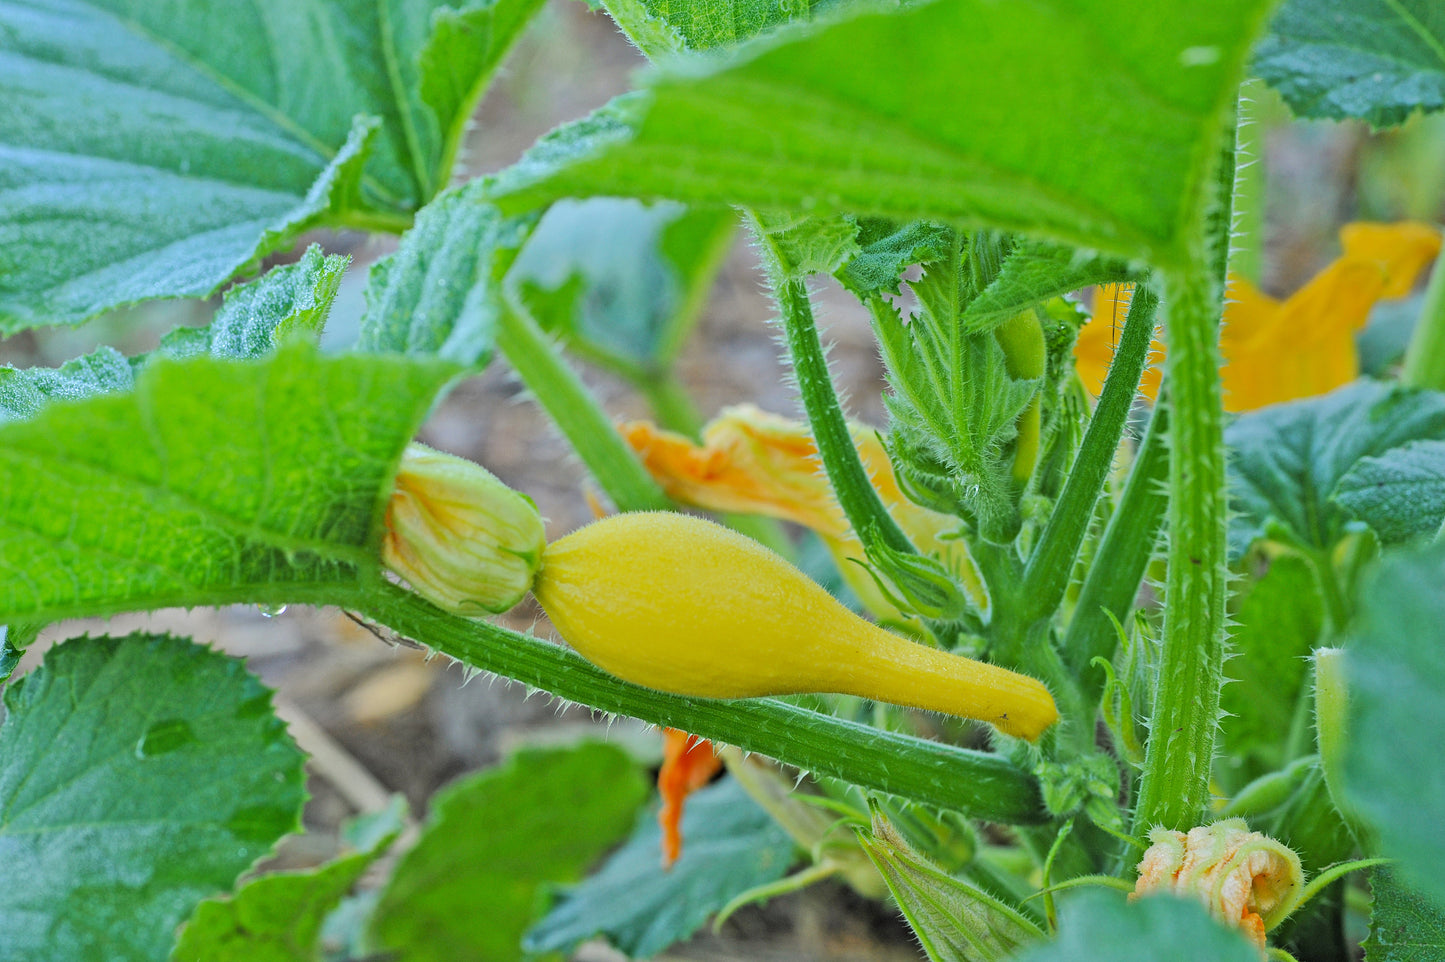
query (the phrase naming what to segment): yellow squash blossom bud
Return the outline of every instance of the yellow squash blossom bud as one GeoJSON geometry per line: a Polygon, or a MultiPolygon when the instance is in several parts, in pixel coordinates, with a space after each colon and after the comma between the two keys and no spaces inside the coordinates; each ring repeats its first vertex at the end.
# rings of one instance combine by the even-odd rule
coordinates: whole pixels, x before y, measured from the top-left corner
{"type": "Polygon", "coordinates": [[[1288,916],[1298,904],[1303,891],[1303,874],[1298,855],[1277,840],[1250,830],[1243,819],[1233,818],[1192,829],[1188,834],[1156,827],[1150,834],[1151,845],[1139,864],[1139,877],[1131,899],[1157,891],[1199,900],[1219,920],[1239,928],[1263,951],[1266,932],[1288,916]]]}
{"type": "Polygon", "coordinates": [[[542,519],[530,498],[507,487],[492,474],[473,462],[413,443],[405,453],[387,510],[382,559],[388,568],[406,580],[419,594],[448,611],[472,617],[505,611],[519,602],[529,590],[546,545],[542,519]]]}
{"type": "Polygon", "coordinates": [[[549,545],[533,591],[562,637],[590,661],[620,678],[658,690],[697,697],[732,698],[817,692],[835,692],[986,721],[1008,734],[1034,739],[1059,717],[1052,697],[1040,682],[1017,673],[913,643],[853,614],[791,564],[758,543],[710,521],[665,511],[617,515],[597,521],[549,545]]]}

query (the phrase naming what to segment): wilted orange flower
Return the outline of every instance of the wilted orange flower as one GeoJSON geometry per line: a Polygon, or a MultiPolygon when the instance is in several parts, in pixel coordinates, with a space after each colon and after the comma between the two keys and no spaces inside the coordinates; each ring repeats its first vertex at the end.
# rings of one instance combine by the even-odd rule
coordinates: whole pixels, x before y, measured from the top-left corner
{"type": "MultiPolygon", "coordinates": [[[[1340,229],[1343,254],[1301,289],[1282,302],[1266,295],[1245,279],[1231,274],[1221,336],[1222,373],[1225,408],[1233,413],[1327,392],[1354,380],[1360,371],[1354,337],[1378,300],[1407,295],[1420,272],[1440,253],[1441,233],[1429,225],[1407,222],[1395,224],[1353,223],[1340,229]]],[[[1128,287],[1104,287],[1096,292],[1094,319],[1082,329],[1075,350],[1077,369],[1086,386],[1097,395],[1101,389],[1128,302],[1128,287]]],[[[1152,399],[1158,391],[1159,373],[1153,368],[1145,375],[1142,391],[1152,399]]],[[[1155,357],[1162,357],[1163,346],[1154,342],[1155,357]]]]}
{"type": "Polygon", "coordinates": [[[1199,900],[1218,920],[1238,927],[1263,953],[1266,931],[1288,916],[1299,903],[1303,890],[1303,873],[1296,853],[1274,839],[1250,830],[1243,819],[1233,818],[1192,829],[1188,834],[1157,828],[1150,832],[1151,845],[1138,865],[1139,876],[1131,900],[1157,891],[1199,900]]]}
{"type": "MultiPolygon", "coordinates": [[[[800,524],[816,532],[830,549],[845,579],[871,612],[884,617],[897,617],[898,611],[885,600],[870,576],[849,559],[863,559],[864,552],[832,490],[807,425],[765,412],[750,404],[727,408],[703,430],[703,445],[642,420],[621,425],[621,432],[666,493],[675,500],[709,510],[763,515],[800,524]]],[[[958,519],[926,509],[909,500],[899,487],[884,446],[873,429],[851,425],[853,439],[872,482],[887,509],[921,552],[938,557],[960,580],[960,584],[981,611],[989,611],[988,593],[964,542],[944,536],[958,529],[958,519]]]]}
{"type": "Polygon", "coordinates": [[[682,847],[681,821],[687,796],[707,784],[722,765],[710,742],[677,729],[665,728],[664,733],[664,747],[663,762],[658,774],[657,785],[662,803],[658,816],[663,835],[662,842],[664,868],[670,868],[681,855],[682,847]]]}

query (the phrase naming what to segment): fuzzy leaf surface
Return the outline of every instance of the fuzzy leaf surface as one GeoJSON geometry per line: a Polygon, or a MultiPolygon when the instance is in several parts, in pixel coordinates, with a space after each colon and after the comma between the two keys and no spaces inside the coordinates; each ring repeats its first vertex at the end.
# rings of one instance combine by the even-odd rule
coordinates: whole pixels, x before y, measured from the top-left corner
{"type": "Polygon", "coordinates": [[[1378,128],[1400,124],[1416,109],[1428,112],[1445,108],[1445,8],[1435,0],[1285,0],[1257,48],[1253,70],[1280,93],[1298,117],[1363,120],[1378,128]]]}
{"type": "Polygon", "coordinates": [[[1230,450],[1229,475],[1234,514],[1231,520],[1231,550],[1240,553],[1276,522],[1302,544],[1321,549],[1331,548],[1351,520],[1351,513],[1331,497],[1342,478],[1364,458],[1376,457],[1416,440],[1445,440],[1445,393],[1394,388],[1374,381],[1360,381],[1319,397],[1267,407],[1239,417],[1225,429],[1225,441],[1230,450]]]}
{"type": "Polygon", "coordinates": [[[429,822],[418,844],[401,860],[375,908],[370,930],[373,941],[392,950],[388,956],[400,962],[506,962],[523,958],[520,942],[529,923],[535,918],[544,885],[572,881],[625,833],[648,789],[635,764],[618,747],[589,742],[573,749],[521,751],[501,766],[460,781],[434,796],[429,822]]]}
{"type": "Polygon", "coordinates": [[[367,817],[367,838],[352,852],[310,871],[267,874],[247,882],[232,897],[203,901],[184,929],[171,957],[172,962],[312,962],[320,958],[319,940],[325,920],[378,857],[383,854],[401,831],[404,804],[398,796],[390,808],[367,817]]]}
{"type": "Polygon", "coordinates": [[[368,5],[347,0],[254,0],[244,3],[150,3],[145,0],[71,0],[61,4],[23,1],[0,7],[0,280],[0,332],[49,323],[74,323],[116,306],[152,298],[207,295],[255,258],[287,246],[300,231],[319,224],[401,224],[446,183],[460,131],[484,85],[539,0],[470,0],[453,9],[445,0],[390,0],[368,5]]]}
{"type": "Polygon", "coordinates": [[[1355,628],[1346,646],[1350,703],[1349,732],[1344,758],[1344,791],[1350,802],[1379,832],[1381,854],[1398,859],[1399,878],[1436,901],[1445,902],[1445,835],[1439,828],[1445,821],[1445,768],[1441,767],[1436,749],[1445,733],[1445,596],[1439,587],[1445,583],[1445,542],[1388,555],[1361,591],[1355,628]]]}
{"type": "Polygon", "coordinates": [[[209,326],[177,329],[164,336],[157,351],[129,358],[106,345],[91,354],[71,360],[58,368],[0,368],[0,423],[33,417],[51,400],[73,400],[134,389],[136,374],[150,361],[162,357],[182,358],[199,355],[236,359],[260,358],[272,352],[282,342],[292,338],[317,340],[349,258],[322,254],[320,247],[313,244],[297,263],[274,268],[255,281],[229,289],[209,326]]]}
{"type": "Polygon", "coordinates": [[[708,918],[739,894],[782,877],[793,859],[794,842],[730,777],[690,795],[682,821],[684,852],[669,872],[660,867],[661,833],[653,808],[642,814],[630,839],[598,872],[565,894],[553,909],[528,931],[523,946],[531,953],[566,952],[587,939],[601,935],[622,952],[634,958],[649,958],[695,932],[708,918]]]}
{"type": "Polygon", "coordinates": [[[1228,683],[1221,692],[1223,754],[1219,767],[1230,775],[1231,784],[1242,785],[1283,765],[1282,733],[1289,731],[1298,696],[1307,676],[1308,656],[1320,642],[1324,612],[1313,569],[1297,555],[1282,555],[1273,560],[1267,573],[1250,588],[1238,607],[1232,639],[1233,656],[1223,666],[1228,683]]]}
{"type": "Polygon", "coordinates": [[[359,345],[365,351],[439,357],[476,367],[484,366],[490,358],[498,316],[500,284],[535,222],[532,217],[505,218],[480,198],[477,181],[441,195],[419,214],[415,226],[404,235],[398,251],[374,263],[369,274],[359,345]]]}
{"type": "Polygon", "coordinates": [[[1084,287],[1099,284],[1119,283],[1136,279],[1123,261],[1096,256],[1058,245],[1027,241],[1014,247],[1005,258],[997,277],[968,304],[962,315],[964,329],[975,331],[992,329],[1022,311],[1084,287]]]}
{"type": "Polygon", "coordinates": [[[1089,891],[1062,896],[1059,913],[1059,934],[1055,941],[1017,955],[1015,962],[1156,962],[1165,958],[1173,962],[1258,962],[1259,954],[1241,935],[1217,923],[1199,903],[1166,896],[1153,896],[1128,904],[1121,893],[1089,891]]]}
{"type": "Polygon", "coordinates": [[[1394,544],[1439,531],[1445,519],[1445,441],[1416,441],[1386,452],[1379,456],[1363,458],[1341,479],[1335,490],[1335,499],[1373,529],[1384,544],[1394,544]]]}
{"type": "Polygon", "coordinates": [[[561,196],[608,194],[819,213],[838,212],[1016,230],[1164,264],[1180,261],[1248,49],[1269,5],[1265,0],[1228,0],[1207,5],[1171,0],[1135,12],[1110,3],[1045,0],[1000,5],[982,0],[944,0],[899,12],[869,11],[811,32],[785,31],[780,38],[749,49],[745,62],[655,74],[650,86],[553,133],[502,176],[493,189],[508,207],[528,208],[561,196]]]}
{"type": "Polygon", "coordinates": [[[302,756],[271,709],[269,692],[238,660],[171,636],[140,635],[74,639],[50,650],[42,666],[5,690],[6,721],[0,729],[0,861],[11,884],[0,887],[0,960],[7,962],[149,962],[168,957],[177,926],[201,899],[225,889],[284,834],[299,829],[304,780],[302,756]]]}
{"type": "Polygon", "coordinates": [[[144,368],[133,391],[47,405],[36,417],[0,428],[0,621],[40,621],[174,605],[307,602],[329,603],[379,579],[379,545],[383,509],[397,461],[453,366],[388,357],[321,357],[310,345],[294,342],[263,361],[223,361],[208,357],[155,361],[144,368]]]}
{"type": "Polygon", "coordinates": [[[733,46],[789,23],[808,19],[812,16],[840,6],[844,0],[806,0],[798,4],[779,0],[734,0],[725,4],[698,0],[602,0],[602,4],[627,35],[651,59],[686,52],[704,51],[733,46]]]}
{"type": "Polygon", "coordinates": [[[1445,909],[1404,884],[1390,866],[1379,866],[1372,870],[1371,881],[1372,902],[1370,934],[1364,945],[1366,962],[1434,962],[1445,956],[1445,909]]]}
{"type": "Polygon", "coordinates": [[[561,201],[549,208],[517,258],[506,281],[542,328],[564,337],[570,347],[615,368],[644,374],[669,364],[680,347],[705,299],[735,231],[736,215],[723,209],[689,209],[671,202],[648,205],[629,199],[597,198],[585,201],[561,201]]]}

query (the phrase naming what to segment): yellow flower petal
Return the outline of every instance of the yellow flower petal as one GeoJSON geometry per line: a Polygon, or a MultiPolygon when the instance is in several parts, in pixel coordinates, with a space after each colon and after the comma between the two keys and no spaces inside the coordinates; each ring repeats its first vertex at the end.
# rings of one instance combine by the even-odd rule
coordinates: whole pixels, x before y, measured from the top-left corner
{"type": "MultiPolygon", "coordinates": [[[[869,609],[882,617],[898,617],[898,611],[887,603],[868,574],[848,559],[862,559],[864,552],[832,492],[814,442],[805,425],[746,405],[727,408],[704,429],[701,447],[683,436],[641,421],[621,425],[621,432],[656,480],[674,500],[708,510],[757,514],[797,523],[815,531],[829,547],[845,579],[869,609]]],[[[900,489],[883,445],[874,430],[853,424],[852,435],[868,474],[883,503],[920,551],[937,557],[960,578],[961,585],[982,611],[989,611],[988,594],[964,542],[944,537],[958,529],[957,519],[922,507],[909,500],[900,489]]]]}
{"type": "MultiPolygon", "coordinates": [[[[1439,231],[1429,225],[1407,222],[1396,224],[1355,223],[1341,228],[1342,255],[1291,297],[1283,301],[1267,296],[1242,277],[1230,276],[1221,340],[1224,404],[1228,411],[1240,412],[1298,398],[1326,393],[1358,377],[1358,359],[1354,338],[1378,300],[1407,295],[1420,272],[1438,255],[1442,244],[1439,231]]],[[[1086,386],[1096,395],[1102,387],[1127,302],[1126,289],[1101,287],[1095,294],[1095,317],[1081,331],[1075,350],[1078,371],[1086,386]]],[[[1152,370],[1145,375],[1144,393],[1152,399],[1157,391],[1158,373],[1152,370]]]]}

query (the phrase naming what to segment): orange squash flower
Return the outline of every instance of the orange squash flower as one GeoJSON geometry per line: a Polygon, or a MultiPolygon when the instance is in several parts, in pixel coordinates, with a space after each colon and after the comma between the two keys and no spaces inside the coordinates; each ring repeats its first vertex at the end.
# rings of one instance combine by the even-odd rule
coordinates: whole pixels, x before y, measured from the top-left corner
{"type": "MultiPolygon", "coordinates": [[[[1407,222],[1395,224],[1355,223],[1341,228],[1342,255],[1293,295],[1282,301],[1272,298],[1241,277],[1230,275],[1220,343],[1224,362],[1221,371],[1226,411],[1241,412],[1298,398],[1322,394],[1352,381],[1360,374],[1354,337],[1378,300],[1406,296],[1421,271],[1440,253],[1441,233],[1429,225],[1407,222]]],[[[1076,367],[1087,388],[1096,395],[1101,389],[1128,303],[1128,287],[1099,288],[1093,318],[1082,330],[1075,347],[1076,367]]],[[[1152,399],[1157,393],[1160,373],[1152,367],[1146,374],[1141,390],[1152,399]]],[[[1154,342],[1155,357],[1162,357],[1164,346],[1154,342]]]]}
{"type": "Polygon", "coordinates": [[[687,796],[706,785],[722,765],[710,742],[677,729],[665,728],[664,733],[664,752],[662,765],[658,773],[657,784],[662,803],[657,817],[662,830],[663,868],[670,868],[681,855],[683,842],[681,830],[681,821],[687,796]]]}
{"type": "MultiPolygon", "coordinates": [[[[702,445],[642,420],[621,425],[621,432],[665,492],[676,501],[714,511],[758,514],[800,524],[818,533],[832,553],[845,580],[873,614],[894,619],[900,614],[883,596],[868,573],[848,559],[863,559],[864,551],[832,491],[812,437],[804,424],[762,411],[751,404],[727,408],[704,428],[702,445]]],[[[964,542],[947,536],[958,529],[958,519],[918,506],[901,492],[885,449],[874,430],[852,424],[853,439],[872,482],[887,509],[921,552],[939,558],[982,612],[990,610],[986,587],[964,542]]]]}

